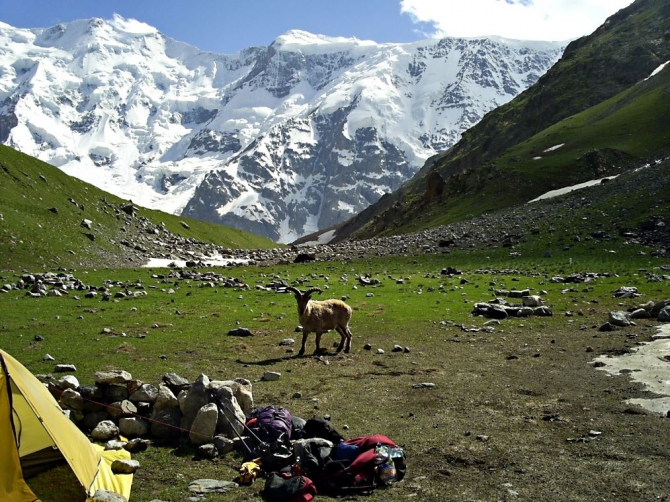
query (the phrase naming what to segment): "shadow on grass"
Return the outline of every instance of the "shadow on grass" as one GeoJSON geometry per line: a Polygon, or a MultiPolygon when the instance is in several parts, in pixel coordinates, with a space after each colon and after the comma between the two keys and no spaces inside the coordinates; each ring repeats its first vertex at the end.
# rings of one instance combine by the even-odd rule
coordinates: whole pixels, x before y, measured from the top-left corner
{"type": "Polygon", "coordinates": [[[241,359],[236,359],[236,363],[240,364],[260,366],[277,364],[278,363],[296,358],[297,356],[288,356],[284,357],[278,358],[273,358],[257,361],[245,361],[241,359]]]}
{"type": "Polygon", "coordinates": [[[335,352],[331,354],[322,352],[318,354],[314,353],[305,355],[300,355],[298,354],[286,356],[285,357],[273,358],[257,361],[245,361],[241,359],[236,359],[236,363],[240,364],[249,365],[262,366],[267,365],[271,365],[295,359],[299,359],[312,358],[319,360],[321,357],[330,355],[334,356],[338,354],[335,352]]]}

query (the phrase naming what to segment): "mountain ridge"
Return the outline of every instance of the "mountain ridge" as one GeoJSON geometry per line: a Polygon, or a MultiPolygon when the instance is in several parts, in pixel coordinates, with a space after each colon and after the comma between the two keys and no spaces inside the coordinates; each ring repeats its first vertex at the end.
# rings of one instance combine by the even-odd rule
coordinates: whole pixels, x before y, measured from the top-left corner
{"type": "Polygon", "coordinates": [[[562,52],[562,44],[477,39],[446,39],[405,44],[385,44],[287,31],[267,47],[250,47],[230,56],[205,52],[166,37],[149,25],[117,16],[110,21],[91,19],[35,30],[0,28],[0,36],[9,49],[0,59],[6,71],[0,77],[0,142],[60,167],[65,172],[148,207],[257,231],[278,242],[289,242],[300,236],[345,220],[409,180],[427,158],[449,147],[488,110],[508,100],[538,79],[562,52]]]}
{"type": "MultiPolygon", "coordinates": [[[[560,60],[532,86],[504,105],[491,111],[477,124],[464,133],[462,139],[451,148],[427,162],[417,174],[400,189],[382,199],[342,225],[336,233],[336,239],[361,238],[415,230],[500,208],[508,204],[521,204],[557,186],[536,186],[532,189],[516,175],[519,160],[505,157],[505,152],[517,148],[523,150],[523,145],[551,126],[622,93],[650,75],[656,68],[670,59],[670,36],[666,28],[670,19],[670,5],[660,0],[638,0],[612,16],[592,34],[571,42],[560,60]]],[[[572,173],[570,178],[559,175],[548,182],[565,185],[582,182],[597,176],[586,168],[579,172],[580,166],[608,166],[608,174],[624,170],[632,164],[617,160],[632,156],[632,162],[641,164],[664,156],[668,140],[662,141],[646,153],[632,145],[620,149],[617,143],[604,144],[601,151],[576,151],[572,162],[560,161],[572,173]]],[[[532,168],[533,161],[531,156],[521,162],[530,162],[524,172],[527,179],[546,179],[539,170],[541,165],[532,168]]]]}

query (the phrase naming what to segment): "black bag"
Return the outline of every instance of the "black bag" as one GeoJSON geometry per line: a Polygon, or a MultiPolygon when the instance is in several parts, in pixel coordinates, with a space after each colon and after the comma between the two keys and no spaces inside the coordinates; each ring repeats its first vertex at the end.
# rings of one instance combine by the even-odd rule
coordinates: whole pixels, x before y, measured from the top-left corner
{"type": "Polygon", "coordinates": [[[330,422],[322,418],[316,417],[307,420],[303,428],[303,438],[320,438],[328,440],[336,445],[344,440],[344,436],[337,431],[331,424],[330,422]]]}
{"type": "Polygon", "coordinates": [[[310,502],[317,493],[316,487],[310,478],[305,476],[286,474],[281,474],[274,472],[268,476],[262,494],[266,499],[272,502],[310,502]]]}
{"type": "Polygon", "coordinates": [[[271,442],[263,442],[258,445],[256,449],[256,453],[260,459],[264,471],[269,472],[280,470],[294,462],[294,452],[292,443],[285,434],[281,434],[277,439],[271,442]]]}

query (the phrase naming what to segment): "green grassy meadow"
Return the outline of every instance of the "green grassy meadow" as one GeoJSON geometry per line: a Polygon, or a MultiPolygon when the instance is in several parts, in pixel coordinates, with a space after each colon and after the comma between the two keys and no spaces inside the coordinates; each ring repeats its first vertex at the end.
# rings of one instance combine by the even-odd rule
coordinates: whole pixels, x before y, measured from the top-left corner
{"type": "MultiPolygon", "coordinates": [[[[650,282],[647,277],[666,261],[643,255],[573,255],[573,259],[517,260],[491,253],[475,252],[260,267],[242,266],[211,270],[243,281],[249,288],[204,287],[197,281],[176,280],[167,269],[89,269],[69,271],[86,284],[100,286],[106,279],[147,291],[146,296],[109,301],[72,296],[32,298],[16,290],[0,295],[0,345],[35,374],[52,374],[55,363],[74,363],[80,384],[92,384],[95,370],[123,369],[145,382],[157,384],[166,372],[175,372],[192,381],[202,372],[212,379],[246,378],[252,381],[255,405],[279,404],[302,418],[331,415],[333,425],[347,437],[385,433],[407,450],[408,474],[403,482],[376,492],[364,500],[652,500],[667,493],[667,449],[663,445],[670,429],[670,420],[627,406],[624,399],[648,395],[625,376],[610,378],[587,363],[600,354],[620,354],[653,336],[655,320],[606,334],[597,330],[611,311],[670,296],[666,282],[650,282]],[[300,341],[294,296],[256,289],[278,278],[305,288],[318,285],[325,291],[314,298],[345,297],[354,310],[351,326],[354,336],[351,354],[335,354],[331,344],[340,340],[336,334],[326,333],[321,344],[331,349],[326,357],[297,357],[278,342],[290,337],[300,341]],[[474,302],[494,299],[496,290],[525,289],[542,295],[554,316],[503,320],[498,324],[470,316],[474,302]],[[594,271],[605,275],[588,284],[551,283],[551,276],[594,271]],[[611,296],[620,286],[637,286],[644,298],[621,301],[611,296]],[[366,273],[382,282],[377,287],[361,286],[356,278],[366,273]],[[241,338],[226,335],[236,327],[248,327],[254,336],[241,338]],[[260,380],[265,370],[281,372],[279,382],[260,380]],[[568,442],[568,438],[585,438],[593,428],[603,436],[583,442],[568,442]],[[440,271],[448,265],[462,270],[462,275],[444,276],[440,271]],[[414,389],[413,385],[424,382],[435,383],[433,389],[414,389]],[[57,359],[54,363],[41,360],[47,352],[57,359]],[[408,352],[392,352],[395,345],[408,348],[408,352]]],[[[155,445],[133,457],[142,464],[135,476],[131,501],[186,501],[189,482],[201,478],[233,480],[243,459],[236,452],[214,460],[198,460],[189,445],[155,445]]],[[[36,477],[29,483],[44,502],[74,500],[63,466],[36,477]]],[[[258,500],[263,481],[224,494],[209,494],[205,500],[258,500]]],[[[17,274],[4,272],[1,283],[15,282],[17,274]]],[[[309,336],[307,354],[314,350],[314,335],[309,336]]]]}

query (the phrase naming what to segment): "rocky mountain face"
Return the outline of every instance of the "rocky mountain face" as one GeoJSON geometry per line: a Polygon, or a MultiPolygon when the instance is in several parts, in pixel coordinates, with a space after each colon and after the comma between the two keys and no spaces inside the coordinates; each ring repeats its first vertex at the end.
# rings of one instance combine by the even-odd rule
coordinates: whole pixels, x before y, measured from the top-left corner
{"type": "MultiPolygon", "coordinates": [[[[559,61],[536,83],[509,102],[495,109],[464,134],[457,144],[440,155],[430,159],[414,177],[400,189],[383,198],[344,224],[337,232],[337,240],[395,233],[404,224],[437,212],[445,213],[451,200],[476,200],[489,186],[505,184],[505,190],[521,194],[535,176],[530,169],[515,184],[504,178],[501,170],[505,152],[524,143],[562,120],[584,111],[644,81],[670,60],[670,4],[665,0],[638,0],[613,15],[593,33],[570,43],[559,61]]],[[[576,151],[573,164],[584,164],[582,179],[554,179],[552,189],[597,178],[592,167],[619,165],[626,168],[621,158],[626,147],[614,144],[608,149],[596,143],[592,145],[582,145],[583,151],[576,151]]],[[[648,146],[643,158],[636,159],[640,164],[664,157],[667,152],[667,142],[648,146]]],[[[646,119],[663,121],[666,114],[659,98],[658,106],[653,107],[646,119]]],[[[529,192],[526,201],[517,196],[517,203],[523,203],[538,195],[529,192]]],[[[642,144],[649,139],[641,137],[637,141],[642,144]]],[[[666,90],[660,96],[668,95],[666,90]]]]}
{"type": "Polygon", "coordinates": [[[233,55],[212,54],[167,38],[151,26],[119,17],[109,20],[89,19],[42,29],[19,29],[0,23],[0,142],[54,165],[67,173],[141,205],[249,230],[285,243],[348,219],[402,185],[431,157],[457,143],[464,131],[481,120],[487,112],[507,102],[537,81],[560,57],[564,47],[558,43],[523,42],[489,38],[432,40],[407,44],[384,44],[291,31],[277,38],[270,46],[249,48],[233,55]]]}

